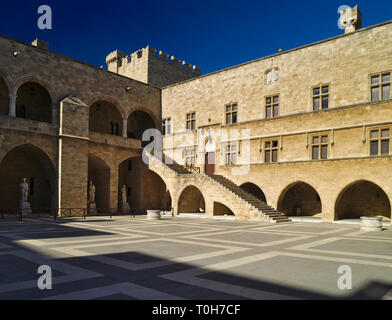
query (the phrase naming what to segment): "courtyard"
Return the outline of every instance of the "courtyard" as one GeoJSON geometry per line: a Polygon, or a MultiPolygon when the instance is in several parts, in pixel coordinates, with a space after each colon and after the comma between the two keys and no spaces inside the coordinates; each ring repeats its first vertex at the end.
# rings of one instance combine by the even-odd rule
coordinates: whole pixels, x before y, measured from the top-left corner
{"type": "Polygon", "coordinates": [[[358,225],[344,225],[329,223],[293,223],[271,224],[265,223],[165,217],[158,221],[147,221],[145,216],[122,217],[89,217],[85,220],[79,219],[61,219],[56,222],[50,219],[26,219],[22,222],[6,219],[0,220],[0,299],[77,299],[195,300],[290,299],[392,299],[392,231],[390,227],[382,232],[361,232],[358,225]],[[40,275],[36,272],[41,265],[51,266],[53,283],[51,290],[40,290],[36,284],[40,275]],[[351,289],[339,289],[338,280],[343,274],[337,273],[340,266],[348,266],[351,273],[351,289]]]}

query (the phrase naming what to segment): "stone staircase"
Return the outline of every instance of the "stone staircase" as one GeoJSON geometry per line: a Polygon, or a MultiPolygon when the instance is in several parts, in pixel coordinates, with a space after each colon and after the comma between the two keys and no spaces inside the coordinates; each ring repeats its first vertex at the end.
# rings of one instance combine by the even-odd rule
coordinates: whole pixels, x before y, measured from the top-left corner
{"type": "Polygon", "coordinates": [[[168,164],[164,161],[162,162],[153,156],[148,154],[150,161],[149,165],[150,169],[163,176],[170,177],[177,180],[179,184],[186,183],[186,180],[197,180],[204,186],[209,189],[209,192],[215,194],[217,201],[225,201],[230,204],[231,209],[236,213],[237,219],[241,220],[260,221],[273,223],[292,222],[289,218],[268,205],[253,195],[247,192],[225,177],[221,175],[214,175],[200,174],[192,172],[185,167],[177,163],[165,155],[165,160],[170,160],[168,164]]]}
{"type": "Polygon", "coordinates": [[[282,222],[292,222],[289,218],[280,212],[269,206],[263,201],[259,199],[253,195],[247,192],[243,189],[230,180],[225,177],[221,175],[207,175],[212,179],[216,181],[241,198],[249,203],[259,211],[272,220],[271,222],[279,223],[282,222]]]}

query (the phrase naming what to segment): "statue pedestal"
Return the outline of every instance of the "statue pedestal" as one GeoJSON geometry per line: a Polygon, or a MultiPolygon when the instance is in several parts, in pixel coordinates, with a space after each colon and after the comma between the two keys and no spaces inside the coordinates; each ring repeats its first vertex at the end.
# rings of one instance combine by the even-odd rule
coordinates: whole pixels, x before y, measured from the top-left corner
{"type": "Polygon", "coordinates": [[[120,203],[120,210],[122,214],[130,214],[130,207],[128,203],[126,202],[122,202],[124,203],[120,203]]]}
{"type": "Polygon", "coordinates": [[[29,202],[26,202],[20,201],[20,208],[22,212],[22,215],[23,217],[28,215],[32,213],[31,206],[29,202]]]}
{"type": "Polygon", "coordinates": [[[93,214],[97,214],[97,211],[95,202],[93,203],[89,203],[88,210],[88,214],[95,215],[93,214]]]}

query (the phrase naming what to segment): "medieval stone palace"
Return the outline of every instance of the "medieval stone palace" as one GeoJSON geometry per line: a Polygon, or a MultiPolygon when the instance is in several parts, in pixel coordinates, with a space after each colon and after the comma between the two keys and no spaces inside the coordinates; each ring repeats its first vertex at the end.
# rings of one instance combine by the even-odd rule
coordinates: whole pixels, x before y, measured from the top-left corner
{"type": "Polygon", "coordinates": [[[205,75],[196,67],[148,46],[130,55],[117,50],[106,56],[107,69],[93,66],[50,51],[49,44],[37,39],[31,45],[0,35],[0,212],[13,212],[21,207],[21,185],[28,194],[27,200],[32,213],[53,212],[60,214],[66,209],[83,209],[93,205],[92,210],[103,213],[123,207],[125,200],[132,211],[143,212],[148,209],[173,210],[173,214],[196,214],[211,218],[215,216],[234,216],[238,220],[253,220],[274,222],[289,221],[289,216],[314,216],[326,221],[373,216],[391,218],[392,182],[391,138],[392,126],[391,74],[392,70],[392,21],[361,29],[361,12],[355,7],[342,12],[341,23],[345,28],[345,34],[287,51],[280,50],[276,54],[205,75]],[[155,145],[154,153],[142,148],[155,145]],[[153,139],[145,132],[155,132],[153,139]]]}

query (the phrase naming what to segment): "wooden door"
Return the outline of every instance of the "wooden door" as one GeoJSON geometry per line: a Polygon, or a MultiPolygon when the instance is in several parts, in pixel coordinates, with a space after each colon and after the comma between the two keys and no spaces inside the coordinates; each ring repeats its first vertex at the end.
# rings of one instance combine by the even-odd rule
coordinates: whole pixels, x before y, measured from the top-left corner
{"type": "Polygon", "coordinates": [[[213,175],[215,171],[215,152],[207,152],[205,155],[205,173],[213,175]]]}

